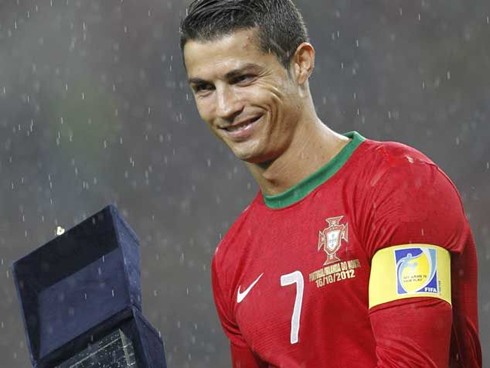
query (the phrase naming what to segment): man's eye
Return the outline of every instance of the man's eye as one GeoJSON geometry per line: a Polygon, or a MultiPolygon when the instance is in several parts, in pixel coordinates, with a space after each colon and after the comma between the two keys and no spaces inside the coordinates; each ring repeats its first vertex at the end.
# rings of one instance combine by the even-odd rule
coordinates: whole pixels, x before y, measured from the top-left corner
{"type": "Polygon", "coordinates": [[[208,84],[198,84],[191,88],[193,89],[195,94],[203,96],[206,95],[214,89],[212,85],[208,84]]]}
{"type": "Polygon", "coordinates": [[[197,85],[194,87],[194,91],[197,93],[200,92],[204,92],[212,90],[212,86],[210,85],[202,84],[204,85],[197,85]]]}
{"type": "Polygon", "coordinates": [[[236,78],[235,78],[233,82],[236,84],[243,83],[251,82],[254,78],[255,76],[251,74],[244,74],[246,75],[242,75],[236,78]]]}

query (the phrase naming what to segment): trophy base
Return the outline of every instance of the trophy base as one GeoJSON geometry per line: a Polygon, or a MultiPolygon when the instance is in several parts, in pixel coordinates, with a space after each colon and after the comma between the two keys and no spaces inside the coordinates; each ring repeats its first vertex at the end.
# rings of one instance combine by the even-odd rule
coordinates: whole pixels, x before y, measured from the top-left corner
{"type": "Polygon", "coordinates": [[[138,368],[136,361],[133,345],[130,339],[119,329],[104,337],[76,355],[54,368],[138,368]]]}

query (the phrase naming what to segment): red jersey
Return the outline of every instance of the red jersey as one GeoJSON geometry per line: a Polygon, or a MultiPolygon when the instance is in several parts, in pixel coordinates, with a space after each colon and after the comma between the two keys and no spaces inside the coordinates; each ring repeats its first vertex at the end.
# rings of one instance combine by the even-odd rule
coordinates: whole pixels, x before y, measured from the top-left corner
{"type": "Polygon", "coordinates": [[[478,334],[477,305],[477,271],[475,246],[459,195],[451,181],[430,159],[414,149],[398,143],[367,140],[355,132],[346,134],[352,141],[327,165],[294,187],[277,196],[265,196],[260,193],[236,221],[217,248],[212,264],[213,290],[218,313],[224,330],[230,341],[234,367],[411,367],[481,367],[481,351],[478,334]],[[393,266],[383,263],[376,271],[377,284],[371,285],[377,253],[393,266]],[[448,286],[442,286],[444,260],[438,256],[446,252],[448,286]],[[380,287],[384,279],[392,283],[394,287],[380,287]]]}

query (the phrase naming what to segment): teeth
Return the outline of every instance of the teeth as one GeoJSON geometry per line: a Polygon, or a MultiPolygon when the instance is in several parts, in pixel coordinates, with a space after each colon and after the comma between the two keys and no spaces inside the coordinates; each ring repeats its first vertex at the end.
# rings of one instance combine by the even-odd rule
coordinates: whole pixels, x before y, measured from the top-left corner
{"type": "Polygon", "coordinates": [[[226,130],[231,132],[239,130],[244,128],[254,123],[259,119],[257,118],[255,118],[250,121],[246,123],[240,124],[236,126],[233,126],[226,128],[226,130]]]}
{"type": "Polygon", "coordinates": [[[236,126],[228,127],[227,130],[232,132],[233,131],[239,130],[253,123],[255,121],[253,121],[243,124],[241,124],[236,126]]]}

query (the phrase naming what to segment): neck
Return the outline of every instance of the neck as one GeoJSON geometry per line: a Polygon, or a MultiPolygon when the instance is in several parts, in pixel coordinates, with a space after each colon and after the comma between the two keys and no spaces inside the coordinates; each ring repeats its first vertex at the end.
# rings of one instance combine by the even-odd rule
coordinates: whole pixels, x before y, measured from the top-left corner
{"type": "Polygon", "coordinates": [[[307,117],[299,122],[297,130],[289,146],[278,157],[271,161],[265,163],[257,164],[247,163],[247,166],[257,182],[263,194],[268,195],[277,195],[296,185],[328,163],[333,158],[348,144],[349,140],[348,138],[334,132],[322,123],[316,115],[316,113],[312,113],[310,117],[307,117]]]}

